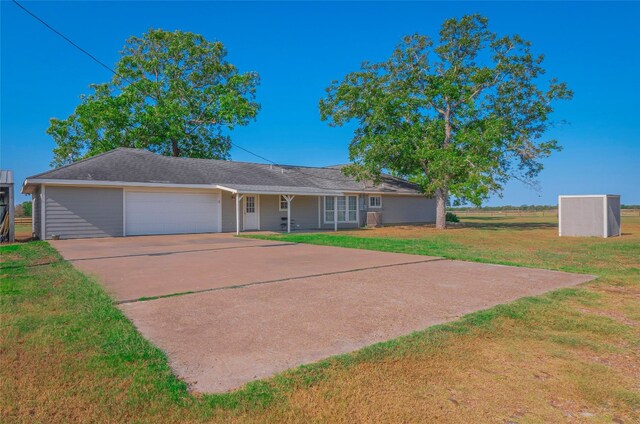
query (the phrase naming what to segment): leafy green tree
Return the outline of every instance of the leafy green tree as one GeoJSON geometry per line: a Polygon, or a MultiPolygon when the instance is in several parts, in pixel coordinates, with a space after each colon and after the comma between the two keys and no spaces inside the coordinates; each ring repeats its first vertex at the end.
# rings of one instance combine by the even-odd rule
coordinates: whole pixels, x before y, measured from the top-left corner
{"type": "Polygon", "coordinates": [[[221,41],[210,42],[200,35],[181,31],[170,32],[157,29],[152,29],[141,37],[132,37],[127,40],[115,69],[117,73],[109,83],[91,84],[92,93],[81,97],[81,103],[66,120],[52,118],[47,133],[52,136],[57,145],[54,150],[54,165],[62,165],[119,147],[143,148],[166,155],[202,158],[228,159],[231,144],[230,137],[224,132],[238,125],[245,125],[257,115],[260,106],[255,101],[255,92],[260,79],[256,72],[241,73],[226,60],[226,51],[221,41]]]}
{"type": "Polygon", "coordinates": [[[16,205],[15,210],[15,216],[20,217],[31,217],[32,215],[32,205],[31,201],[26,201],[16,205]]]}
{"type": "Polygon", "coordinates": [[[436,228],[445,228],[446,206],[449,195],[455,196],[457,203],[468,202],[478,205],[492,193],[500,193],[505,183],[512,177],[531,184],[542,169],[541,160],[560,148],[556,140],[543,140],[544,133],[551,124],[549,118],[554,100],[571,98],[572,94],[565,84],[553,79],[544,78],[543,57],[531,53],[531,44],[517,35],[499,36],[489,30],[487,18],[477,15],[469,15],[458,19],[448,19],[442,25],[437,43],[426,36],[417,34],[404,37],[388,60],[381,63],[363,63],[361,70],[346,75],[342,81],[333,81],[320,103],[321,118],[336,127],[355,121],[357,126],[350,147],[350,157],[353,163],[344,171],[361,179],[377,179],[384,170],[416,182],[426,195],[435,196],[437,203],[436,228]]]}

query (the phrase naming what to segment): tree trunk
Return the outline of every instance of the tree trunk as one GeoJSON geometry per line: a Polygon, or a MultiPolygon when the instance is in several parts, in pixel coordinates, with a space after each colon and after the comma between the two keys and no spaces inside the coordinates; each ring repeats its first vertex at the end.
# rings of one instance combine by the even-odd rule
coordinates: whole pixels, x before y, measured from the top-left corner
{"type": "Polygon", "coordinates": [[[436,193],[436,229],[446,229],[446,212],[447,190],[445,189],[437,189],[435,195],[436,193]]]}
{"type": "Polygon", "coordinates": [[[179,157],[180,155],[180,150],[178,146],[178,142],[175,140],[173,140],[172,143],[172,156],[175,157],[179,157]]]}

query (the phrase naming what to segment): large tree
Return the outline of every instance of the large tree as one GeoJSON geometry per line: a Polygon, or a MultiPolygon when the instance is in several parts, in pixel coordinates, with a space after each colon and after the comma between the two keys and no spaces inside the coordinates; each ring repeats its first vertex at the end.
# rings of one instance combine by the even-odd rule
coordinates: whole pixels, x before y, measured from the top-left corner
{"type": "Polygon", "coordinates": [[[492,193],[500,193],[505,183],[512,177],[531,184],[542,169],[541,160],[560,148],[557,140],[543,139],[545,132],[551,124],[552,102],[559,99],[570,99],[572,94],[565,84],[553,79],[544,78],[543,57],[531,53],[531,44],[517,35],[499,36],[489,30],[487,19],[477,14],[444,21],[436,43],[426,36],[417,34],[404,37],[388,61],[373,64],[365,62],[359,71],[348,74],[342,81],[333,81],[320,103],[321,117],[335,127],[355,121],[356,129],[349,150],[353,164],[344,170],[360,179],[376,179],[386,170],[418,184],[425,194],[436,198],[437,206],[436,228],[445,228],[446,205],[450,194],[459,202],[470,202],[478,205],[492,193]]]}
{"type": "Polygon", "coordinates": [[[260,106],[255,102],[255,91],[260,79],[255,72],[240,73],[237,68],[226,60],[226,51],[221,41],[210,42],[200,35],[181,31],[170,32],[152,28],[141,37],[132,37],[127,40],[115,69],[117,73],[108,83],[91,84],[92,93],[81,97],[81,102],[72,115],[63,120],[52,118],[47,132],[56,142],[53,165],[62,165],[118,147],[144,148],[164,155],[224,159],[228,158],[231,145],[228,130],[238,125],[245,125],[256,116],[260,106]]]}

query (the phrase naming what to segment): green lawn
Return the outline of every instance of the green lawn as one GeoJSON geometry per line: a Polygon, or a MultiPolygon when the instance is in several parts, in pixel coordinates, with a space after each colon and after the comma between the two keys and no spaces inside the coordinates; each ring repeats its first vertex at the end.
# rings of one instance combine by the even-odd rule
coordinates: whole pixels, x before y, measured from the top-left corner
{"type": "Polygon", "coordinates": [[[3,422],[135,421],[304,422],[332,421],[555,422],[571,418],[593,422],[637,422],[640,418],[640,220],[624,220],[625,237],[614,239],[557,239],[553,221],[536,218],[500,218],[493,220],[468,218],[467,227],[441,233],[425,227],[389,228],[333,234],[299,234],[273,237],[292,241],[441,256],[452,258],[570,270],[600,275],[598,280],[579,288],[562,290],[472,314],[455,323],[440,326],[291,371],[222,396],[190,394],[185,384],[173,377],[164,354],[141,337],[100,286],[65,262],[46,242],[34,242],[0,247],[0,368],[1,414],[3,422]]]}

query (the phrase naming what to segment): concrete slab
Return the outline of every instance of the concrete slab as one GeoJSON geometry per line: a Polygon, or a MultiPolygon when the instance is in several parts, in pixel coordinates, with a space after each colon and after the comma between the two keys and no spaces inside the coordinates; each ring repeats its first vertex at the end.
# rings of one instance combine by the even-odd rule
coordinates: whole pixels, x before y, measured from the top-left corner
{"type": "Polygon", "coordinates": [[[434,261],[326,276],[305,278],[281,282],[120,305],[142,334],[166,352],[177,375],[199,392],[225,392],[239,387],[252,380],[267,377],[287,369],[420,330],[432,325],[453,320],[467,313],[511,301],[523,296],[540,294],[553,289],[575,285],[593,279],[589,276],[541,270],[490,265],[457,261],[434,261]]]}
{"type": "Polygon", "coordinates": [[[439,259],[433,257],[310,245],[299,245],[279,242],[238,238],[225,234],[209,234],[193,236],[160,236],[52,241],[53,246],[60,251],[64,258],[73,262],[76,267],[88,274],[97,276],[110,293],[119,301],[127,301],[150,297],[164,296],[177,293],[208,290],[224,287],[331,273],[344,272],[373,267],[380,267],[439,259]]]}
{"type": "Polygon", "coordinates": [[[289,368],[353,350],[457,318],[461,315],[519,298],[589,281],[592,276],[533,269],[444,260],[432,257],[236,238],[225,234],[165,236],[53,241],[53,246],[82,271],[96,275],[109,292],[119,301],[194,291],[199,293],[120,304],[121,308],[146,338],[166,352],[176,374],[199,392],[222,392],[232,390],[252,380],[266,377],[289,368]]]}

